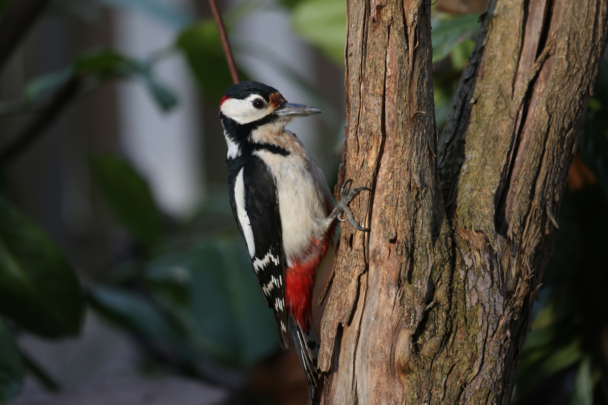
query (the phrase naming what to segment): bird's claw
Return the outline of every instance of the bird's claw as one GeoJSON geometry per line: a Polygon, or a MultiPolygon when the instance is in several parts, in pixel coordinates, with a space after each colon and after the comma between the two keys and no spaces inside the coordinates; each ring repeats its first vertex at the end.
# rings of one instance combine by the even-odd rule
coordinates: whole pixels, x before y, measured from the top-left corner
{"type": "Polygon", "coordinates": [[[349,221],[354,228],[360,231],[369,232],[371,228],[363,228],[354,218],[352,211],[348,208],[348,204],[362,191],[371,191],[371,189],[364,187],[359,187],[348,191],[348,186],[352,183],[353,179],[348,179],[342,184],[340,191],[341,199],[338,203],[336,208],[342,211],[337,215],[337,219],[341,222],[347,221],[341,217],[342,213],[345,213],[349,221]]]}
{"type": "Polygon", "coordinates": [[[342,198],[346,198],[346,195],[348,187],[354,181],[351,179],[347,179],[342,185],[340,190],[340,194],[342,198]]]}

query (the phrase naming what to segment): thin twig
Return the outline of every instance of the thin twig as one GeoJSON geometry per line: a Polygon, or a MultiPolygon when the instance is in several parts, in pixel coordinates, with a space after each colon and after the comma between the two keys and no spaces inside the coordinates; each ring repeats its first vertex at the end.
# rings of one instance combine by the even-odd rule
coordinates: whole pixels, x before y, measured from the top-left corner
{"type": "Polygon", "coordinates": [[[234,84],[240,83],[240,80],[237,68],[234,59],[226,31],[221,15],[219,11],[215,0],[209,0],[209,4],[218,29],[222,45],[226,58],[228,65],[234,84]]]}
{"type": "Polygon", "coordinates": [[[27,352],[21,351],[21,356],[25,366],[31,373],[40,384],[47,390],[51,392],[61,392],[61,386],[49,372],[31,357],[27,352]]]}
{"type": "Polygon", "coordinates": [[[49,0],[20,0],[11,2],[0,21],[0,70],[12,52],[21,42],[24,36],[49,3],[49,0]]]}
{"type": "Polygon", "coordinates": [[[0,152],[0,168],[5,167],[39,136],[59,115],[65,108],[78,94],[81,89],[82,80],[79,76],[74,76],[60,87],[57,90],[49,100],[39,114],[24,126],[17,136],[14,137],[15,141],[10,145],[0,152]]]}

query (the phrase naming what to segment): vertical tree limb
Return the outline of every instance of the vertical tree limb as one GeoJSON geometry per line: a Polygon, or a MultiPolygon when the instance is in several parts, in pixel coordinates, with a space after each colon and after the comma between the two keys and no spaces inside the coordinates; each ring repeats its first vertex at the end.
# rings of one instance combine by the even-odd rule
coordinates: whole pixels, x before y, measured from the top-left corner
{"type": "Polygon", "coordinates": [[[419,1],[368,0],[362,3],[347,1],[348,24],[346,54],[347,123],[341,179],[353,178],[355,183],[374,188],[373,196],[359,198],[352,206],[360,217],[365,216],[373,231],[368,235],[343,228],[335,264],[335,275],[322,326],[321,370],[327,373],[323,402],[328,404],[357,403],[509,403],[519,356],[527,331],[533,297],[551,252],[561,195],[607,38],[608,0],[515,0],[494,0],[489,3],[473,53],[462,77],[448,122],[437,147],[433,117],[429,4],[419,1]]]}
{"type": "Polygon", "coordinates": [[[240,82],[239,74],[236,65],[231,48],[223,21],[215,0],[209,0],[209,4],[217,27],[219,32],[220,38],[227,62],[234,84],[236,84],[240,82]]]}
{"type": "Polygon", "coordinates": [[[328,403],[403,403],[404,391],[396,389],[407,370],[408,359],[402,357],[424,317],[431,293],[431,284],[417,285],[417,280],[430,279],[434,261],[434,243],[438,237],[441,224],[441,199],[436,176],[434,151],[436,139],[431,68],[430,4],[422,1],[403,2],[395,0],[372,2],[347,2],[348,24],[346,54],[347,122],[346,137],[340,183],[345,178],[353,178],[355,184],[374,188],[373,198],[360,198],[355,202],[361,218],[366,216],[372,232],[364,234],[347,227],[342,228],[331,295],[324,315],[322,327],[320,367],[324,372],[331,372],[327,382],[324,400],[328,403]],[[419,288],[407,288],[414,282],[419,288]]]}

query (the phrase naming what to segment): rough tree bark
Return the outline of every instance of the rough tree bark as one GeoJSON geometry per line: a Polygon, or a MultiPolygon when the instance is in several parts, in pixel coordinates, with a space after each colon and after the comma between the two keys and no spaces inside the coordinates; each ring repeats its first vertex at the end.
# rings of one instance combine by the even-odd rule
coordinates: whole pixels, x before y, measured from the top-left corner
{"type": "Polygon", "coordinates": [[[481,27],[473,53],[461,79],[448,124],[438,140],[435,127],[431,70],[430,3],[422,0],[347,0],[348,25],[346,55],[347,122],[343,160],[338,185],[346,178],[374,189],[370,196],[364,194],[351,205],[357,218],[365,218],[372,230],[368,235],[343,226],[335,262],[331,290],[322,323],[320,367],[326,374],[321,402],[328,404],[355,404],[508,403],[511,397],[520,350],[526,337],[534,295],[552,249],[557,215],[567,174],[607,38],[608,0],[491,0],[481,19],[481,27]]]}

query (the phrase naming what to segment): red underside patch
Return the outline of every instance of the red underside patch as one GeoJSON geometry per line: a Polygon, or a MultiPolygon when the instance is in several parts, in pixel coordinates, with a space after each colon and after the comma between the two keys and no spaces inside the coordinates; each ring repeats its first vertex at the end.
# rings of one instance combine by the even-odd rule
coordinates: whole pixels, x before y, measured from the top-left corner
{"type": "Polygon", "coordinates": [[[221,115],[221,107],[224,102],[230,99],[230,97],[229,97],[225,95],[224,95],[221,100],[219,106],[219,115],[221,115]]]}
{"type": "Polygon", "coordinates": [[[286,273],[286,300],[289,311],[297,322],[302,326],[304,330],[308,330],[308,320],[311,314],[311,306],[312,292],[315,279],[316,271],[321,261],[326,254],[330,238],[327,236],[325,241],[321,242],[316,239],[313,240],[309,248],[312,258],[305,261],[306,262],[293,261],[286,273]]]}

